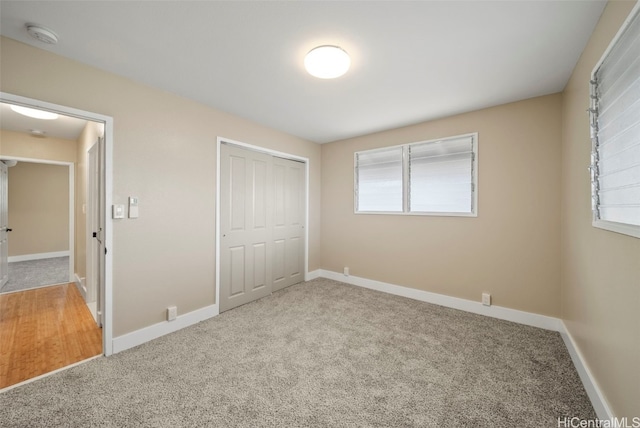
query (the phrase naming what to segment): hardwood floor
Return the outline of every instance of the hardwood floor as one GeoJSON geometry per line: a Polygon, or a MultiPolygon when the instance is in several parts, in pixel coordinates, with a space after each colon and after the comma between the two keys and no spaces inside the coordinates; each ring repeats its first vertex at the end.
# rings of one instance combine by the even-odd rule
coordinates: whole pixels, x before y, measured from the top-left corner
{"type": "Polygon", "coordinates": [[[66,284],[0,295],[0,389],[100,354],[102,353],[102,331],[96,324],[82,297],[74,284],[66,284]]]}

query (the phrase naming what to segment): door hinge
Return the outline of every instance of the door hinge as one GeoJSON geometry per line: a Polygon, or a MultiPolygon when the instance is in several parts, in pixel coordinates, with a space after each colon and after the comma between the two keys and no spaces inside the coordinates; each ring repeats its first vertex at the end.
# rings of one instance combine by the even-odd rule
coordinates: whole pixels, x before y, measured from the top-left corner
{"type": "Polygon", "coordinates": [[[107,253],[107,249],[105,246],[105,256],[107,253]]]}

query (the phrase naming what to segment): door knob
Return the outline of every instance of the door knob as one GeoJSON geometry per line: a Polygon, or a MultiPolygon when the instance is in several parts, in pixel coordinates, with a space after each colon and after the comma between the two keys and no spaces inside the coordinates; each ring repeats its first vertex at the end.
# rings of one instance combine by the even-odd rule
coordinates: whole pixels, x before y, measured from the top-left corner
{"type": "Polygon", "coordinates": [[[6,230],[7,232],[11,232],[13,230],[11,228],[7,228],[6,230]]]}

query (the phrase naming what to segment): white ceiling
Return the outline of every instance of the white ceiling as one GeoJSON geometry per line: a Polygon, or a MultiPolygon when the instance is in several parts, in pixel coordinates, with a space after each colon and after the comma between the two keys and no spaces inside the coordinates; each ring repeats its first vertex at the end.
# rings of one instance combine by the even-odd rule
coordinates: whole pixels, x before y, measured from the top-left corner
{"type": "Polygon", "coordinates": [[[560,91],[564,87],[604,7],[606,1],[322,1],[13,1],[1,0],[0,5],[0,34],[155,87],[157,87],[309,140],[322,143],[560,91]],[[351,55],[353,65],[347,75],[334,80],[323,80],[308,76],[303,67],[304,54],[321,44],[339,45],[351,55]],[[25,28],[27,21],[45,26],[59,34],[59,44],[47,46],[29,37],[25,28]]]}

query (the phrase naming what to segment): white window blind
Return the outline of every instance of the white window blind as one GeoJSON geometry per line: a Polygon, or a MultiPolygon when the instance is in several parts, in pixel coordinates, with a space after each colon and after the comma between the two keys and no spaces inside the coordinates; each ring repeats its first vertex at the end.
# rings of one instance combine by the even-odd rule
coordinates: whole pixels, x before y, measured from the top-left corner
{"type": "Polygon", "coordinates": [[[619,231],[614,224],[612,230],[640,237],[640,15],[636,6],[635,12],[608,49],[600,63],[593,72],[591,83],[591,121],[593,146],[591,171],[592,175],[592,192],[594,219],[594,225],[610,228],[600,222],[610,222],[624,226],[619,231]]]}
{"type": "Polygon", "coordinates": [[[463,138],[409,145],[410,191],[409,198],[410,212],[464,212],[468,213],[472,211],[473,177],[473,142],[472,137],[468,136],[463,138]]]}
{"type": "Polygon", "coordinates": [[[391,213],[433,215],[475,216],[477,199],[476,187],[477,171],[477,134],[470,134],[461,136],[365,151],[355,153],[355,212],[376,213],[391,213]]]}
{"type": "Polygon", "coordinates": [[[356,153],[357,199],[357,210],[365,212],[403,212],[403,154],[402,147],[389,148],[356,153]]]}

